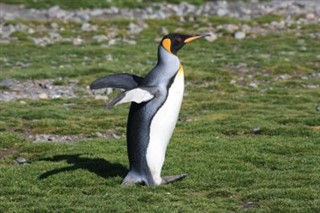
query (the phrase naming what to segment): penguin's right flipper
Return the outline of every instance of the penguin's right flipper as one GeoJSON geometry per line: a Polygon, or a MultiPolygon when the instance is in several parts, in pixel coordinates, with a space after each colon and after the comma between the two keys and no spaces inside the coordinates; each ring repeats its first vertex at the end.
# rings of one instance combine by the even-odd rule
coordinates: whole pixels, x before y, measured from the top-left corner
{"type": "Polygon", "coordinates": [[[130,90],[139,86],[143,79],[143,78],[138,76],[124,73],[122,74],[115,74],[102,77],[98,79],[91,83],[90,88],[92,90],[104,88],[119,88],[121,89],[130,90]]]}
{"type": "Polygon", "coordinates": [[[164,185],[162,184],[167,184],[178,181],[183,179],[188,175],[186,174],[182,174],[180,175],[170,176],[162,177],[162,181],[161,184],[164,185]]]}
{"type": "Polygon", "coordinates": [[[108,102],[108,107],[111,107],[116,106],[123,103],[131,102],[140,103],[148,101],[152,99],[157,95],[158,91],[159,90],[155,87],[138,87],[131,90],[123,92],[119,96],[114,99],[109,103],[108,102]]]}

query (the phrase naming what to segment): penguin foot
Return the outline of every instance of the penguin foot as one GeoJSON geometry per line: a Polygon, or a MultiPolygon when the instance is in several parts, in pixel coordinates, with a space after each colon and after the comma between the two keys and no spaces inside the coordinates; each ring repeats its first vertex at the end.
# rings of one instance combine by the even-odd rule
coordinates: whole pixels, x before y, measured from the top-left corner
{"type": "Polygon", "coordinates": [[[127,186],[138,185],[142,185],[145,183],[142,181],[124,181],[120,184],[123,186],[127,186]]]}
{"type": "Polygon", "coordinates": [[[168,176],[162,177],[162,181],[161,183],[162,185],[167,184],[178,181],[183,179],[188,175],[186,174],[180,174],[182,175],[168,176]]]}
{"type": "Polygon", "coordinates": [[[123,186],[130,185],[143,184],[144,182],[142,178],[133,172],[129,172],[125,178],[124,179],[121,185],[125,185],[123,186]]]}

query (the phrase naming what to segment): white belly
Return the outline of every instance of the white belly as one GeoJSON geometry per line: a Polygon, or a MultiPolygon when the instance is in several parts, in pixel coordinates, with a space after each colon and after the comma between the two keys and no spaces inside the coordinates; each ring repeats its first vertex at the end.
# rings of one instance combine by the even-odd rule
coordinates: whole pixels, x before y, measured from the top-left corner
{"type": "Polygon", "coordinates": [[[151,123],[150,130],[150,138],[146,156],[148,165],[150,169],[155,182],[157,185],[161,184],[161,178],[160,176],[165,157],[166,149],[174,130],[178,117],[183,97],[184,89],[184,77],[183,72],[179,72],[176,76],[173,83],[170,88],[168,94],[167,100],[165,102],[155,115],[151,123]]]}

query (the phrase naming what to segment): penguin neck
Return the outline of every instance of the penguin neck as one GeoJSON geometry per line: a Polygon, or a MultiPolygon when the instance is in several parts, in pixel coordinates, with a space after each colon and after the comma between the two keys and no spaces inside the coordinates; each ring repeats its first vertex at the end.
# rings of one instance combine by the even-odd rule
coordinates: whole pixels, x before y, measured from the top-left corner
{"type": "Polygon", "coordinates": [[[180,64],[180,61],[178,57],[174,54],[169,52],[160,45],[159,44],[158,53],[158,60],[157,64],[160,65],[177,65],[179,68],[180,64]]]}

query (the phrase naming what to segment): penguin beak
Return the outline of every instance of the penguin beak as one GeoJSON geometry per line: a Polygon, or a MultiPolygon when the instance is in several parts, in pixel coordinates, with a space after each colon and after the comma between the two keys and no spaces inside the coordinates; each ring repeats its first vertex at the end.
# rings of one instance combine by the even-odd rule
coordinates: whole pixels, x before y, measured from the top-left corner
{"type": "Polygon", "coordinates": [[[206,35],[198,35],[192,36],[184,40],[184,43],[187,44],[193,41],[203,37],[210,36],[209,34],[204,34],[206,35]]]}

